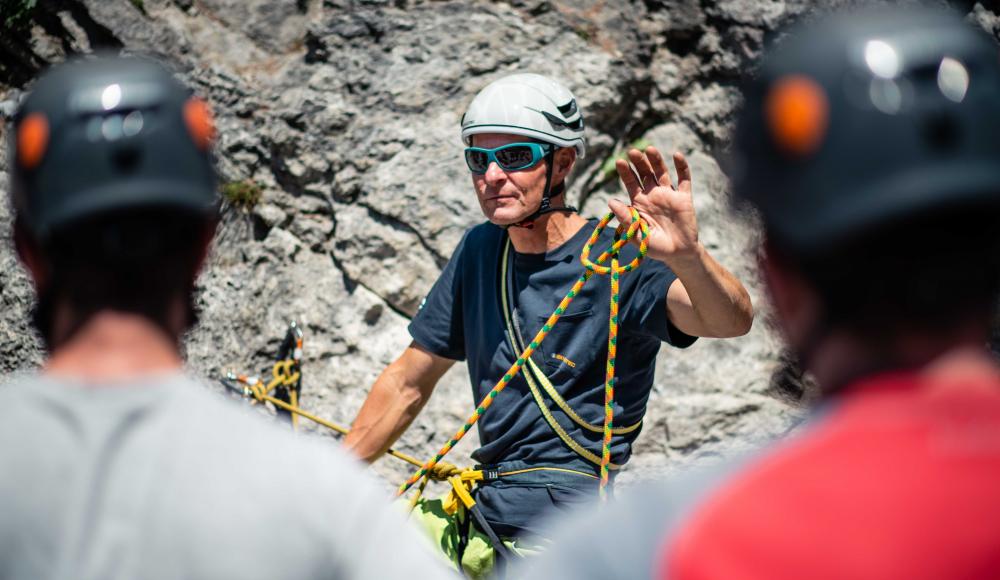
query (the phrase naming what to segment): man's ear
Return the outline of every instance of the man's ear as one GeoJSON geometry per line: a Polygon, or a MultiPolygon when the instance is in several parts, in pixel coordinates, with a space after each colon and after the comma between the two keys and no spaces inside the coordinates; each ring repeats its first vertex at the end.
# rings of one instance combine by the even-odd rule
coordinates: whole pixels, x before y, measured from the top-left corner
{"type": "Polygon", "coordinates": [[[29,234],[20,220],[15,219],[13,236],[15,249],[19,259],[33,280],[37,291],[44,287],[47,282],[48,272],[39,247],[33,237],[29,234]]]}
{"type": "Polygon", "coordinates": [[[563,181],[572,169],[577,157],[575,147],[564,147],[556,150],[553,159],[553,183],[559,183],[563,181]]]}

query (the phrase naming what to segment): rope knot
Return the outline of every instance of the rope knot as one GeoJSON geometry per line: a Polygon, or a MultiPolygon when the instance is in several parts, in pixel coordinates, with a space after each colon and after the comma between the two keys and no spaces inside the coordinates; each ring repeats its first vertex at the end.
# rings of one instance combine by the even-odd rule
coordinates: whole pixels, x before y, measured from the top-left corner
{"type": "Polygon", "coordinates": [[[266,386],[259,380],[252,384],[248,383],[247,382],[246,386],[251,396],[258,401],[263,401],[265,396],[267,396],[266,386]]]}
{"type": "Polygon", "coordinates": [[[598,224],[585,245],[580,256],[581,264],[589,271],[599,275],[618,274],[629,272],[638,267],[647,254],[649,230],[648,225],[639,215],[638,211],[633,207],[629,207],[631,218],[631,224],[619,224],[616,229],[613,244],[594,261],[589,260],[590,254],[601,234],[614,217],[613,213],[607,214],[598,224]],[[618,266],[618,257],[622,248],[639,234],[639,254],[629,263],[623,266],[618,266]],[[611,267],[602,265],[611,257],[612,263],[611,267]]]}
{"type": "Polygon", "coordinates": [[[452,464],[445,462],[439,462],[429,472],[429,476],[433,479],[443,481],[448,479],[451,477],[461,474],[463,470],[452,464]]]}
{"type": "Polygon", "coordinates": [[[301,373],[298,369],[298,361],[294,359],[287,359],[276,362],[273,367],[272,372],[273,377],[278,384],[291,387],[300,379],[301,373]]]}

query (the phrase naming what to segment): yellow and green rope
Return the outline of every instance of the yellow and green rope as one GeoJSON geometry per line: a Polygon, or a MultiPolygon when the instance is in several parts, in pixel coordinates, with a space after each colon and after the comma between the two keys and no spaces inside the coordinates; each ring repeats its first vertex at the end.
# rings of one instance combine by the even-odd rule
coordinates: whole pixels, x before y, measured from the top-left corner
{"type": "Polygon", "coordinates": [[[499,394],[517,375],[586,283],[594,274],[611,276],[611,313],[609,317],[609,351],[605,392],[604,446],[601,461],[601,477],[600,490],[603,498],[608,479],[613,417],[614,392],[613,388],[618,322],[619,280],[620,274],[630,272],[639,266],[647,252],[648,227],[634,208],[630,208],[632,221],[626,228],[623,223],[616,230],[614,243],[594,261],[589,260],[590,254],[600,235],[615,216],[609,212],[598,224],[585,245],[580,257],[582,264],[586,270],[571,288],[537,334],[501,379],[481,401],[471,416],[433,458],[428,461],[405,482],[400,487],[396,495],[403,495],[415,484],[425,478],[444,457],[471,429],[491,405],[499,394]],[[619,266],[618,257],[621,249],[637,235],[639,236],[639,253],[632,261],[624,266],[619,266]],[[612,266],[602,266],[610,257],[612,266]]]}

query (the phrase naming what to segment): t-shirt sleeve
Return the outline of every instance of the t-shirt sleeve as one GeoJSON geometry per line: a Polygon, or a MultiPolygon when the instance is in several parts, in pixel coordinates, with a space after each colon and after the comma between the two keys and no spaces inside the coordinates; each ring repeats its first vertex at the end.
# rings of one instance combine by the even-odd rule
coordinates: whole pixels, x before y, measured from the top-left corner
{"type": "Polygon", "coordinates": [[[637,270],[622,276],[622,293],[621,320],[623,328],[657,339],[679,348],[686,348],[698,339],[679,330],[669,319],[666,302],[666,298],[669,287],[678,277],[666,264],[657,260],[646,259],[637,270]]]}
{"type": "Polygon", "coordinates": [[[465,359],[465,351],[462,288],[462,269],[468,233],[466,233],[439,277],[421,304],[408,329],[415,342],[432,353],[449,359],[461,361],[465,359]]]}

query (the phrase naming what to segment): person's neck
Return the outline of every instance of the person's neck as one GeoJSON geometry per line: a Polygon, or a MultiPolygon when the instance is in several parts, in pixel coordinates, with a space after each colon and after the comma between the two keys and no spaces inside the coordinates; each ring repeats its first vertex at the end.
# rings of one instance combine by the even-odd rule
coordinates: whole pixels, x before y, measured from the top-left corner
{"type": "Polygon", "coordinates": [[[114,381],[138,376],[175,372],[183,368],[176,344],[161,328],[142,316],[119,312],[103,311],[96,314],[70,339],[56,348],[43,367],[43,373],[88,381],[114,381]]]}
{"type": "Polygon", "coordinates": [[[553,212],[544,215],[535,220],[532,227],[511,226],[508,230],[512,245],[518,253],[529,254],[538,254],[553,250],[557,248],[575,235],[588,222],[575,212],[553,212]]]}
{"type": "Polygon", "coordinates": [[[985,368],[997,373],[996,364],[990,358],[984,346],[986,338],[976,331],[938,339],[915,337],[896,342],[880,351],[873,351],[871,346],[841,334],[831,336],[817,350],[808,369],[826,397],[857,381],[871,375],[893,371],[932,374],[964,372],[970,368],[980,372],[985,368]]]}

